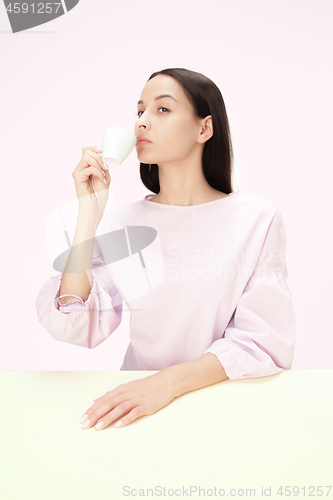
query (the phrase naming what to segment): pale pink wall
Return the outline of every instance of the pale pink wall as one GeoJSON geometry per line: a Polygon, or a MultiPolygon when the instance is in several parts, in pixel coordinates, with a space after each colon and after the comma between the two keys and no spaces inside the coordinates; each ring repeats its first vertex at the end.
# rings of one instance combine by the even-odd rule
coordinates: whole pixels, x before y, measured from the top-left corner
{"type": "MultiPolygon", "coordinates": [[[[81,157],[82,146],[101,145],[101,136],[105,125],[119,125],[133,130],[137,101],[143,86],[152,72],[168,67],[183,67],[204,73],[216,83],[224,96],[230,120],[235,153],[234,189],[242,189],[269,199],[281,210],[287,231],[289,284],[292,291],[297,319],[297,342],[293,369],[333,368],[332,311],[333,294],[331,286],[333,245],[332,236],[332,102],[333,74],[331,60],[333,3],[326,1],[283,0],[178,1],[159,2],[146,0],[119,2],[82,0],[71,12],[49,23],[22,33],[11,34],[4,7],[0,5],[1,89],[0,97],[1,177],[2,264],[0,369],[8,370],[113,370],[119,368],[128,342],[129,315],[124,314],[122,323],[113,336],[92,351],[54,341],[37,320],[35,302],[38,291],[47,278],[55,273],[49,259],[44,230],[45,219],[51,212],[76,198],[71,174],[81,157]]],[[[118,202],[142,199],[148,192],[140,180],[135,148],[119,170],[112,170],[112,188],[118,202]]]]}

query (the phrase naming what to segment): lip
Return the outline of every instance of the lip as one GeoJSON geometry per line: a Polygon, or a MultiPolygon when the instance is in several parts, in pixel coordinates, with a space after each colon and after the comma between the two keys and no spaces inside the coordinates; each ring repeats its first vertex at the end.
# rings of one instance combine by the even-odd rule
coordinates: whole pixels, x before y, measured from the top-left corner
{"type": "Polygon", "coordinates": [[[136,145],[147,143],[148,143],[152,142],[148,140],[149,139],[143,138],[138,138],[137,143],[136,141],[136,145]]]}

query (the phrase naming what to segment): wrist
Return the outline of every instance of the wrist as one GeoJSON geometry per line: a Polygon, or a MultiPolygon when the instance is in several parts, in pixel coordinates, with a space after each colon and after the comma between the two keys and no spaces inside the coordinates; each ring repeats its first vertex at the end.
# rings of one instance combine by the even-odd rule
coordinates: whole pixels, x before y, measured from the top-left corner
{"type": "Polygon", "coordinates": [[[184,392],[182,389],[183,375],[183,371],[182,366],[186,363],[182,363],[167,367],[159,371],[156,375],[158,375],[160,379],[162,379],[168,390],[172,394],[174,398],[181,396],[184,392]]]}
{"type": "Polygon", "coordinates": [[[85,239],[90,238],[94,238],[99,224],[101,219],[96,213],[87,211],[81,208],[78,213],[76,228],[76,232],[83,235],[85,239]]]}

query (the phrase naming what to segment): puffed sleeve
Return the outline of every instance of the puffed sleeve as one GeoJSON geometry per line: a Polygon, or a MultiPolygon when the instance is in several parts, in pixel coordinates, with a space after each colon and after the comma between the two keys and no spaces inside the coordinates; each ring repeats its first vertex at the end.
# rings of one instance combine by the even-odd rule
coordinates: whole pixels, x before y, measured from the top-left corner
{"type": "Polygon", "coordinates": [[[221,338],[217,340],[205,351],[216,355],[230,380],[261,377],[275,374],[280,372],[284,369],[290,369],[292,364],[296,334],[296,325],[292,297],[289,287],[286,281],[287,273],[285,260],[286,252],[286,235],[284,223],[280,212],[276,209],[270,224],[255,268],[251,277],[246,285],[230,320],[221,338]]]}
{"type": "Polygon", "coordinates": [[[85,303],[71,306],[69,313],[60,312],[57,308],[57,300],[60,291],[62,272],[50,277],[43,285],[37,296],[35,304],[39,321],[54,339],[58,341],[70,343],[75,345],[92,349],[108,338],[120,324],[122,316],[122,298],[113,283],[96,237],[93,250],[92,287],[89,295],[85,303]]]}

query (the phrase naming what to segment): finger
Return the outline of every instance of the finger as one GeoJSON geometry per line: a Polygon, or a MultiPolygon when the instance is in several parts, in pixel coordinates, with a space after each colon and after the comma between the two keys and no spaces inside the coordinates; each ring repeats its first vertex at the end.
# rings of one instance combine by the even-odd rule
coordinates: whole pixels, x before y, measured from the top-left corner
{"type": "Polygon", "coordinates": [[[103,395],[95,400],[93,401],[98,401],[100,402],[106,400],[107,400],[113,397],[118,396],[123,393],[124,384],[120,384],[114,389],[107,392],[103,395]]]}
{"type": "Polygon", "coordinates": [[[96,177],[105,185],[104,180],[106,177],[106,175],[103,176],[102,172],[101,171],[98,167],[92,166],[88,167],[86,167],[83,171],[84,178],[82,179],[84,180],[88,178],[92,175],[96,177]]]}
{"type": "Polygon", "coordinates": [[[148,414],[144,411],[143,406],[137,406],[131,410],[128,414],[116,422],[115,425],[116,428],[121,427],[123,427],[131,423],[138,418],[146,414],[148,414]]]}
{"type": "Polygon", "coordinates": [[[105,173],[106,169],[103,162],[101,157],[99,154],[95,153],[92,151],[89,150],[85,152],[85,158],[89,165],[93,165],[97,167],[102,169],[103,173],[105,173]]]}
{"type": "Polygon", "coordinates": [[[86,429],[91,428],[97,421],[116,407],[121,404],[123,404],[123,397],[119,396],[118,398],[114,398],[102,401],[103,402],[95,402],[85,413],[81,418],[80,423],[83,424],[83,428],[86,429]]]}
{"type": "Polygon", "coordinates": [[[113,408],[118,404],[124,401],[124,397],[122,393],[124,389],[124,384],[120,384],[114,389],[106,393],[100,397],[94,400],[94,404],[90,407],[80,419],[80,423],[85,425],[84,429],[85,428],[90,428],[93,424],[93,418],[95,412],[99,412],[99,414],[94,416],[96,421],[113,408]],[[107,411],[102,412],[101,404],[107,402],[109,405],[107,411]],[[112,399],[117,397],[117,399],[112,399]]]}
{"type": "Polygon", "coordinates": [[[86,154],[88,154],[96,159],[99,163],[103,169],[104,170],[108,170],[108,166],[105,164],[104,163],[101,156],[102,152],[102,149],[97,147],[91,146],[93,147],[85,147],[82,149],[83,155],[86,154]]]}
{"type": "Polygon", "coordinates": [[[83,154],[88,150],[96,151],[98,154],[98,152],[102,152],[102,148],[94,146],[87,146],[82,148],[82,152],[83,154]]]}
{"type": "Polygon", "coordinates": [[[96,423],[95,428],[97,430],[102,430],[109,426],[111,424],[116,420],[125,415],[131,410],[133,410],[134,405],[136,404],[131,401],[127,401],[118,405],[110,412],[106,414],[96,423]]]}
{"type": "Polygon", "coordinates": [[[102,159],[101,154],[102,153],[97,153],[93,151],[90,150],[86,152],[97,161],[104,170],[108,170],[107,169],[106,163],[105,165],[102,159]]]}
{"type": "Polygon", "coordinates": [[[101,398],[104,398],[104,395],[98,398],[94,399],[93,400],[95,404],[95,402],[99,402],[103,399],[101,398]]]}
{"type": "Polygon", "coordinates": [[[93,398],[94,403],[96,402],[100,403],[113,397],[121,394],[122,390],[122,385],[119,385],[114,389],[106,393],[98,398],[94,399],[93,398]]]}

